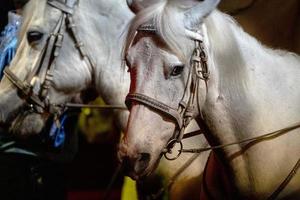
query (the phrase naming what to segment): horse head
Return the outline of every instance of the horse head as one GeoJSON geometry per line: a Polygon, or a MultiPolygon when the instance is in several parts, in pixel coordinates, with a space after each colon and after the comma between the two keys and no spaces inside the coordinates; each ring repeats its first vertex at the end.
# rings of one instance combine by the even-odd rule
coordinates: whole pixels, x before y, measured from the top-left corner
{"type": "MultiPolygon", "coordinates": [[[[123,15],[122,11],[125,12],[126,6],[119,5],[115,12],[124,17],[120,19],[117,19],[117,14],[111,14],[108,18],[113,18],[112,23],[117,25],[119,29],[112,28],[107,31],[97,27],[107,27],[106,18],[102,17],[101,13],[106,12],[111,3],[100,2],[98,1],[87,3],[83,1],[75,0],[32,0],[27,5],[24,12],[24,21],[20,32],[18,49],[15,57],[6,71],[4,79],[1,81],[0,88],[1,99],[0,104],[0,122],[8,125],[13,133],[24,135],[40,133],[48,119],[59,116],[64,110],[64,104],[74,99],[79,99],[80,94],[92,87],[105,92],[110,89],[107,96],[113,95],[117,92],[115,88],[111,89],[107,85],[111,85],[117,87],[114,82],[107,83],[114,77],[118,78],[122,71],[118,72],[111,71],[105,66],[114,67],[118,64],[121,65],[120,53],[110,50],[110,45],[114,46],[120,43],[115,38],[119,36],[116,32],[120,33],[124,25],[120,26],[115,20],[122,21],[122,25],[131,18],[130,12],[126,10],[127,14],[123,15]],[[110,56],[107,52],[119,55],[114,58],[120,60],[113,63],[107,60],[110,56]],[[107,79],[100,79],[100,76],[105,76],[107,79]],[[96,83],[96,79],[101,80],[96,83]],[[109,33],[113,36],[108,37],[109,33]]],[[[119,89],[124,89],[126,84],[119,89]]],[[[120,82],[120,78],[116,81],[120,82]]]]}
{"type": "Polygon", "coordinates": [[[180,108],[183,103],[188,103],[186,92],[190,83],[191,70],[190,67],[191,59],[195,46],[194,42],[202,38],[201,33],[195,31],[196,27],[198,30],[203,21],[216,7],[219,1],[213,0],[198,1],[194,0],[184,1],[175,0],[173,1],[161,1],[153,7],[141,11],[133,21],[130,28],[125,49],[126,53],[126,60],[131,76],[130,94],[127,97],[127,102],[130,109],[130,115],[127,130],[120,146],[119,156],[126,166],[127,172],[132,178],[138,179],[139,177],[147,175],[155,169],[162,154],[171,146],[175,145],[176,141],[180,135],[177,130],[183,126],[181,113],[185,110],[180,108]]]}

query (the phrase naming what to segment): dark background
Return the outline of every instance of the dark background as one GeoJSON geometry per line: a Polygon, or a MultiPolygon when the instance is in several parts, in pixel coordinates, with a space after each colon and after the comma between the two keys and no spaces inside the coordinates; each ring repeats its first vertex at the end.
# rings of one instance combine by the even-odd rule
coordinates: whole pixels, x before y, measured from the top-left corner
{"type": "MultiPolygon", "coordinates": [[[[278,48],[283,48],[300,53],[300,0],[256,0],[253,5],[249,3],[250,7],[244,10],[236,6],[240,3],[246,4],[249,0],[244,1],[228,0],[222,0],[221,9],[232,14],[239,23],[251,34],[257,37],[261,41],[266,44],[278,48]]],[[[116,145],[118,138],[108,138],[104,141],[100,141],[93,143],[89,143],[84,136],[80,136],[79,145],[79,152],[73,162],[65,166],[65,175],[67,178],[67,187],[69,194],[69,199],[97,199],[104,194],[107,185],[113,173],[116,166],[116,162],[115,157],[116,145]]],[[[8,11],[13,10],[22,5],[26,0],[0,0],[0,32],[7,23],[7,15],[8,11]],[[17,3],[17,6],[13,3],[17,3]]],[[[114,188],[113,199],[118,199],[120,194],[120,190],[122,183],[122,177],[120,177],[114,188]]],[[[108,133],[106,134],[119,135],[117,134],[108,133]]],[[[243,4],[241,7],[245,7],[243,4]]]]}
{"type": "Polygon", "coordinates": [[[0,6],[0,30],[2,31],[4,27],[7,23],[7,15],[8,11],[17,9],[15,8],[13,0],[0,0],[2,1],[0,6]]]}

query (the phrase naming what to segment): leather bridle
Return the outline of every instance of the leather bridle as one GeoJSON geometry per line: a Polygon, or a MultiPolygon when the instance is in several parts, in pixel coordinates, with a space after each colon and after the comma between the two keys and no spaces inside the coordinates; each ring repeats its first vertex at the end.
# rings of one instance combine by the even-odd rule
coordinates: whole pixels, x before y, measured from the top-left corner
{"type": "MultiPolygon", "coordinates": [[[[186,128],[192,119],[194,119],[196,113],[195,112],[197,104],[197,92],[200,80],[207,82],[209,78],[209,73],[207,63],[207,57],[204,48],[203,41],[195,39],[195,48],[193,54],[191,58],[189,72],[185,90],[182,98],[177,108],[173,108],[149,96],[139,93],[129,93],[126,98],[126,104],[130,109],[132,102],[144,105],[169,117],[173,120],[176,126],[173,136],[169,141],[163,153],[167,160],[174,160],[180,156],[181,152],[180,150],[175,157],[170,157],[172,152],[172,148],[178,143],[182,151],[182,141],[184,134],[186,128]]],[[[156,31],[154,26],[150,24],[146,24],[139,27],[137,31],[151,32],[152,33],[156,31]]]]}
{"type": "Polygon", "coordinates": [[[47,39],[46,44],[42,51],[38,61],[24,81],[19,78],[7,67],[4,71],[5,76],[9,79],[18,90],[18,93],[21,98],[25,100],[33,112],[40,114],[46,113],[54,115],[54,119],[58,119],[68,106],[67,104],[63,104],[59,105],[51,103],[49,99],[49,89],[53,80],[53,72],[56,60],[60,54],[60,50],[63,44],[64,35],[67,31],[75,43],[75,46],[79,53],[80,57],[88,63],[91,71],[95,70],[95,65],[90,55],[85,51],[84,46],[77,32],[76,26],[73,19],[74,8],[76,3],[79,0],[65,0],[64,3],[58,0],[47,0],[47,4],[52,7],[61,11],[61,15],[52,32],[47,39]],[[41,85],[37,87],[37,82],[41,85]],[[36,81],[37,77],[40,81],[36,81]],[[39,88],[37,92],[37,88],[39,88]]]}

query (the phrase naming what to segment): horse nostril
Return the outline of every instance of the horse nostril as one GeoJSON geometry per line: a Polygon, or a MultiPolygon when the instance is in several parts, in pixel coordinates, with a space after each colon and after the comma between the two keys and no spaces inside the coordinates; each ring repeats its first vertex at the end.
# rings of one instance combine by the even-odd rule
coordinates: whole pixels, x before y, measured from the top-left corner
{"type": "Polygon", "coordinates": [[[144,170],[148,167],[150,160],[150,154],[148,153],[140,153],[138,160],[137,158],[137,163],[139,163],[135,166],[137,167],[136,170],[140,172],[144,170]]]}
{"type": "Polygon", "coordinates": [[[148,153],[141,153],[138,155],[139,156],[134,158],[126,156],[122,158],[122,160],[123,172],[128,175],[130,172],[134,171],[137,173],[141,173],[148,167],[150,160],[150,154],[148,153]]]}
{"type": "Polygon", "coordinates": [[[29,44],[33,44],[32,43],[40,41],[43,37],[44,34],[42,32],[36,31],[28,31],[27,34],[27,39],[29,44]]]}
{"type": "Polygon", "coordinates": [[[148,164],[150,160],[150,154],[148,153],[141,153],[139,158],[138,161],[141,162],[148,164]]]}

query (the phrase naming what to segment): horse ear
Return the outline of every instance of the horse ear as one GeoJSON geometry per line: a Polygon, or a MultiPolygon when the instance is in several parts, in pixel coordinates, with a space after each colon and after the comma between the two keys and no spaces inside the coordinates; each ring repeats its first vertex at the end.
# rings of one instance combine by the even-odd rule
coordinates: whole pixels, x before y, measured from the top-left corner
{"type": "Polygon", "coordinates": [[[127,4],[129,8],[130,8],[132,12],[136,14],[140,11],[160,1],[161,0],[127,0],[127,4]]]}
{"type": "MultiPolygon", "coordinates": [[[[220,2],[220,0],[189,0],[184,2],[190,4],[190,8],[185,12],[185,25],[187,29],[191,30],[195,28],[195,26],[199,25],[205,17],[206,17],[217,7],[220,2]]],[[[186,4],[185,7],[187,6],[186,4]]]]}

